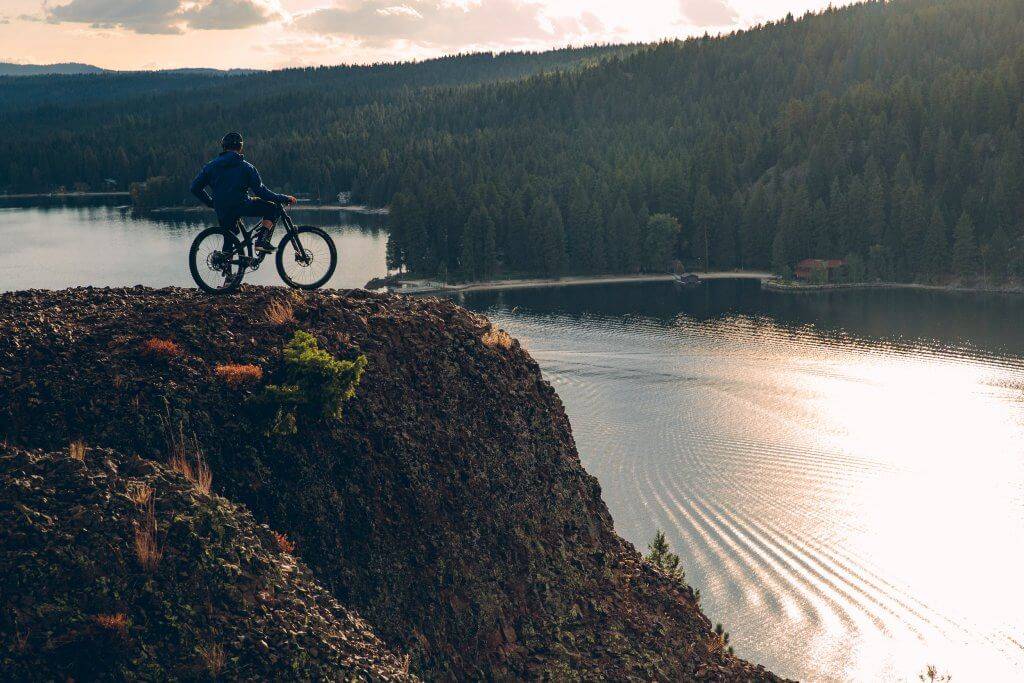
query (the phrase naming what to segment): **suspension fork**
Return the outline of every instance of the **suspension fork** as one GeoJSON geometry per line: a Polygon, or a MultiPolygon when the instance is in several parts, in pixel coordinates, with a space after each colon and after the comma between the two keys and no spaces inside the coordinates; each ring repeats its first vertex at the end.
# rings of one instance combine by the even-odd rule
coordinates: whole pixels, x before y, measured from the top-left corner
{"type": "Polygon", "coordinates": [[[288,236],[297,254],[304,254],[304,250],[299,239],[298,233],[289,215],[283,212],[283,218],[288,236]]]}

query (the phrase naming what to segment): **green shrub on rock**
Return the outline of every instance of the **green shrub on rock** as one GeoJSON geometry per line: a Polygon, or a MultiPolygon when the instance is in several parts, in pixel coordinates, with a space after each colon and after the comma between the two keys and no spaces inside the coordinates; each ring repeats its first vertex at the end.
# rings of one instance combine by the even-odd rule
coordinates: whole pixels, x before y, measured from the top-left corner
{"type": "Polygon", "coordinates": [[[672,552],[663,531],[659,529],[648,546],[649,552],[644,558],[663,573],[681,583],[685,583],[685,573],[681,566],[680,556],[672,552]]]}
{"type": "Polygon", "coordinates": [[[352,361],[336,359],[328,352],[320,348],[316,340],[311,334],[301,330],[295,332],[293,338],[284,346],[284,371],[281,383],[266,386],[259,403],[276,409],[271,432],[281,434],[295,433],[297,426],[296,418],[300,415],[315,419],[341,419],[343,402],[353,397],[368,362],[363,354],[352,361]]]}

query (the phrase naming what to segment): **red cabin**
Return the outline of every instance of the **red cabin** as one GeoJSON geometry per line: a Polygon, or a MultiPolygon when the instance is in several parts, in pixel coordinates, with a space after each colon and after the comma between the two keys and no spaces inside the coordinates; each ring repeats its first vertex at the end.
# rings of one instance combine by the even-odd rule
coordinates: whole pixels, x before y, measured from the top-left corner
{"type": "Polygon", "coordinates": [[[846,261],[841,259],[804,259],[797,264],[794,271],[796,279],[804,281],[815,281],[815,272],[824,273],[824,283],[831,283],[836,281],[846,265],[846,261]]]}

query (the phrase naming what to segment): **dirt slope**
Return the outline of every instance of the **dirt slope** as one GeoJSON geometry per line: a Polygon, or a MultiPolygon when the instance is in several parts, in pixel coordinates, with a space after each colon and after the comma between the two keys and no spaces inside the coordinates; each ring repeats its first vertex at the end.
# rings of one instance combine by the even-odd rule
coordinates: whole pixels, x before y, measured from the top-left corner
{"type": "Polygon", "coordinates": [[[518,343],[492,331],[487,321],[444,300],[399,298],[356,291],[295,296],[276,288],[247,288],[235,296],[213,300],[190,290],[106,289],[0,294],[0,392],[0,440],[33,448],[64,449],[70,439],[164,461],[182,436],[205,455],[214,473],[214,491],[251,509],[256,518],[296,540],[297,553],[343,605],[358,611],[393,650],[412,653],[412,670],[429,678],[520,678],[772,680],[770,673],[725,654],[690,591],[657,573],[615,532],[596,480],[582,469],[562,403],[518,343]],[[267,423],[257,422],[249,398],[282,375],[281,347],[298,330],[306,330],[339,359],[367,355],[368,368],[342,419],[300,424],[295,435],[267,435],[267,423]],[[259,365],[264,380],[233,389],[217,376],[215,366],[229,362],[259,365]],[[181,354],[165,356],[143,353],[142,342],[153,337],[175,341],[181,354]],[[294,320],[269,320],[266,310],[272,302],[284,302],[294,320]]]}
{"type": "Polygon", "coordinates": [[[67,451],[45,454],[0,446],[0,588],[4,609],[0,617],[0,669],[5,680],[106,680],[222,677],[227,680],[323,679],[364,678],[403,680],[402,665],[365,623],[340,605],[296,559],[281,550],[269,529],[256,524],[249,513],[221,498],[199,492],[179,475],[157,463],[102,450],[87,452],[83,462],[70,458],[67,451]],[[134,498],[142,485],[150,488],[161,558],[151,567],[142,566],[134,549],[136,524],[144,523],[147,504],[134,498]]]}

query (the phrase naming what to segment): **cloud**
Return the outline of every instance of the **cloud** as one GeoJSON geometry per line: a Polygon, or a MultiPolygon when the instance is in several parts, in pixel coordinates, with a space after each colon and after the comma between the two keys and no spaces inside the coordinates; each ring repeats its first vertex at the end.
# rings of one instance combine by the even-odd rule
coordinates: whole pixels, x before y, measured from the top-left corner
{"type": "Polygon", "coordinates": [[[67,4],[52,7],[44,6],[47,20],[52,23],[87,23],[100,28],[123,27],[139,33],[152,34],[167,34],[182,33],[178,23],[178,15],[180,11],[180,0],[73,0],[67,4]]]}
{"type": "Polygon", "coordinates": [[[224,30],[240,29],[263,24],[283,18],[283,13],[278,6],[256,0],[212,0],[206,4],[184,13],[189,27],[197,29],[224,30]]]}
{"type": "Polygon", "coordinates": [[[364,45],[380,45],[400,41],[433,48],[459,48],[469,45],[503,44],[508,45],[591,33],[603,25],[593,14],[585,13],[579,17],[550,17],[545,14],[543,5],[533,0],[484,0],[456,2],[452,0],[349,0],[330,7],[321,8],[297,17],[295,27],[310,33],[344,36],[357,40],[364,45]]]}
{"type": "Polygon", "coordinates": [[[680,0],[680,9],[684,18],[688,21],[698,26],[727,26],[736,23],[739,18],[738,14],[731,6],[727,0],[680,0]]]}
{"type": "Polygon", "coordinates": [[[187,29],[227,30],[246,28],[285,18],[285,14],[275,0],[202,0],[198,2],[187,0],[72,0],[66,4],[54,6],[44,5],[44,14],[49,23],[86,23],[97,28],[122,28],[143,34],[181,34],[187,29]]]}

